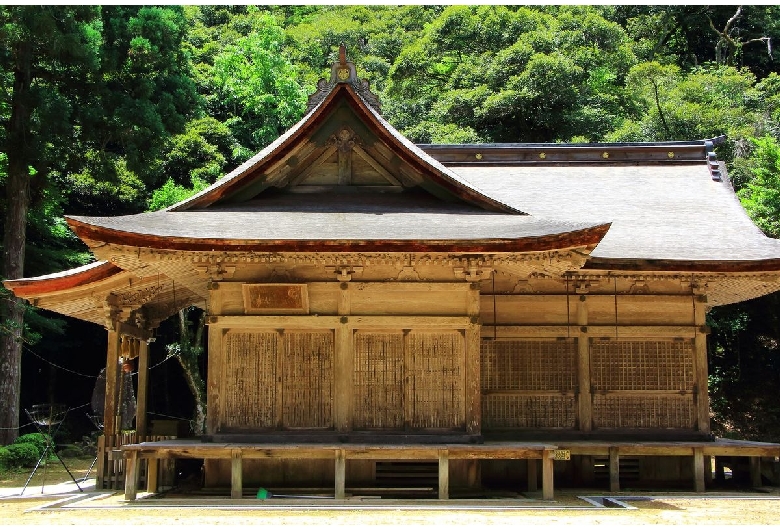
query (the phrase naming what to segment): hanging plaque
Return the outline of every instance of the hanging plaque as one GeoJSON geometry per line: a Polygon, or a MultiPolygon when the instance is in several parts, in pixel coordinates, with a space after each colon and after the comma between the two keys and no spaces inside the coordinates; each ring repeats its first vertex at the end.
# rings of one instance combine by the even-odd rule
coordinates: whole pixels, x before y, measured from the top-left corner
{"type": "Polygon", "coordinates": [[[243,284],[243,291],[245,314],[308,314],[309,310],[308,292],[306,284],[243,284]]]}

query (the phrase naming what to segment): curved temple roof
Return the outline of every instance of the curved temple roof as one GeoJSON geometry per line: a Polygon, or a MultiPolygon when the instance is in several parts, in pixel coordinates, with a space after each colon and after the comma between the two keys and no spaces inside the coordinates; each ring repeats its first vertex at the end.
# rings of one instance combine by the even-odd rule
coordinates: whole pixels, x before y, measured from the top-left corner
{"type": "MultiPolygon", "coordinates": [[[[78,236],[95,249],[105,245],[183,251],[322,252],[441,252],[484,253],[535,252],[575,248],[589,256],[585,269],[687,272],[753,272],[780,271],[780,242],[763,235],[747,217],[715,157],[710,141],[615,144],[544,144],[414,145],[386,122],[378,112],[378,101],[356,77],[354,65],[343,59],[334,66],[330,84],[322,80],[305,117],[273,143],[206,190],[163,211],[116,217],[67,217],[68,223],[78,236]]],[[[30,298],[117,280],[121,271],[117,266],[104,262],[40,278],[5,282],[17,295],[30,298]]]]}
{"type": "Polygon", "coordinates": [[[159,249],[186,250],[313,251],[356,251],[523,252],[585,247],[592,250],[609,228],[609,219],[555,220],[555,216],[533,217],[526,215],[517,201],[507,202],[483,191],[475,184],[410,142],[385,121],[369,101],[375,99],[355,77],[354,64],[343,62],[335,66],[331,84],[323,83],[310,112],[301,121],[265,149],[206,190],[163,211],[120,217],[68,217],[69,226],[84,240],[94,245],[112,243],[159,249]],[[339,78],[335,72],[342,68],[346,74],[339,78]]]}

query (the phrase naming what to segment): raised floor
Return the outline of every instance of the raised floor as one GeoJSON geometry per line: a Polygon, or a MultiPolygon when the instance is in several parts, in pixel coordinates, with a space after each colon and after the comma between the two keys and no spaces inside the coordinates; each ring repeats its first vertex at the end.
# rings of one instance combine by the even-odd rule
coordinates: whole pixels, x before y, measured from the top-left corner
{"type": "MultiPolygon", "coordinates": [[[[125,498],[133,501],[137,495],[141,461],[148,461],[146,488],[150,493],[157,490],[157,471],[160,460],[177,459],[220,459],[230,460],[231,498],[241,498],[243,489],[243,461],[254,459],[332,460],[334,467],[334,497],[339,500],[346,497],[346,460],[438,461],[438,498],[447,500],[450,491],[449,460],[527,460],[527,480],[520,489],[535,490],[538,479],[537,474],[541,466],[542,497],[546,500],[552,500],[554,495],[554,460],[567,460],[572,457],[608,458],[610,491],[620,491],[620,457],[690,457],[694,491],[703,492],[711,474],[705,465],[705,457],[746,457],[750,459],[750,473],[754,485],[761,485],[761,458],[780,458],[780,444],[722,439],[711,441],[661,442],[600,440],[547,442],[494,441],[477,444],[403,444],[314,443],[225,443],[179,439],[127,444],[120,447],[126,463],[125,498]]],[[[519,484],[524,477],[515,477],[519,484]]]]}

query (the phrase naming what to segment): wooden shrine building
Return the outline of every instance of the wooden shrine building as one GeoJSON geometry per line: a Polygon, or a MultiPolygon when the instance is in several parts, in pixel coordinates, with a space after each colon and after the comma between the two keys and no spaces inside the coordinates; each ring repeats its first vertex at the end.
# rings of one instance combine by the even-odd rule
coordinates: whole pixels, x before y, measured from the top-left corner
{"type": "Polygon", "coordinates": [[[117,435],[116,390],[121,357],[137,351],[140,361],[138,435],[146,435],[147,342],[161,321],[190,304],[205,309],[208,323],[207,434],[203,439],[127,445],[129,497],[134,497],[138,458],[203,457],[206,486],[229,486],[237,497],[243,484],[276,487],[334,486],[338,497],[354,488],[378,486],[408,459],[432,464],[440,497],[455,489],[521,482],[518,490],[535,489],[539,459],[545,498],[551,498],[553,475],[560,484],[590,484],[604,474],[614,490],[623,479],[651,485],[687,480],[700,491],[710,476],[704,460],[713,455],[749,457],[760,481],[760,458],[780,456],[780,445],[713,440],[709,422],[706,312],[712,307],[757,297],[780,289],[780,243],[761,234],[741,208],[709,141],[615,144],[414,145],[382,118],[379,103],[342,52],[329,81],[321,80],[303,119],[268,147],[202,192],[163,211],[116,217],[68,217],[69,226],[90,247],[98,262],[50,276],[5,282],[7,287],[34,305],[95,323],[108,329],[106,436],[117,435]]]}

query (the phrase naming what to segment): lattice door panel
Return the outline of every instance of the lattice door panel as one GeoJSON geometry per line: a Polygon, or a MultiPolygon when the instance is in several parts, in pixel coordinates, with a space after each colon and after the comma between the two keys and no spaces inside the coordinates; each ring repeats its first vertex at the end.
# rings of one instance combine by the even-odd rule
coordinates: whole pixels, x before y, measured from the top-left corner
{"type": "Polygon", "coordinates": [[[403,428],[404,418],[403,380],[404,376],[404,340],[402,332],[365,332],[359,331],[354,334],[353,411],[353,424],[355,429],[380,429],[395,430],[403,428]]]}
{"type": "Polygon", "coordinates": [[[693,345],[691,341],[594,341],[591,350],[591,386],[594,391],[620,390],[625,391],[635,390],[642,391],[669,390],[678,391],[692,391],[694,386],[693,345]]]}
{"type": "Polygon", "coordinates": [[[283,374],[283,412],[283,425],[288,428],[327,428],[333,426],[333,376],[334,336],[332,331],[288,331],[284,333],[285,351],[283,374]]]}
{"type": "Polygon", "coordinates": [[[593,399],[593,418],[595,428],[611,429],[620,428],[644,428],[665,429],[669,428],[690,429],[695,429],[695,404],[692,396],[688,395],[681,396],[677,395],[658,396],[648,395],[641,396],[609,395],[604,396],[596,394],[593,399]]]}
{"type": "Polygon", "coordinates": [[[577,383],[577,346],[573,340],[513,340],[509,341],[481,341],[481,380],[483,429],[574,428],[576,421],[576,406],[575,391],[577,383]]]}
{"type": "Polygon", "coordinates": [[[510,341],[481,341],[481,387],[483,392],[499,391],[571,391],[577,386],[576,359],[576,343],[572,341],[546,340],[514,340],[510,341]]]}
{"type": "Polygon", "coordinates": [[[411,331],[406,337],[408,386],[406,420],[413,429],[461,428],[465,425],[464,402],[464,375],[463,366],[465,355],[465,341],[462,333],[457,331],[424,332],[411,331]]]}
{"type": "Polygon", "coordinates": [[[228,428],[272,428],[276,426],[278,413],[276,385],[277,359],[280,343],[279,333],[273,332],[249,333],[236,332],[228,332],[225,336],[224,343],[223,382],[231,382],[222,385],[223,391],[221,396],[222,412],[222,426],[228,428]]]}

